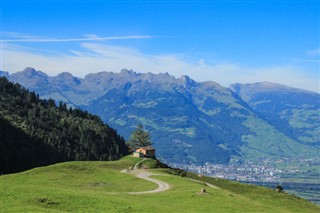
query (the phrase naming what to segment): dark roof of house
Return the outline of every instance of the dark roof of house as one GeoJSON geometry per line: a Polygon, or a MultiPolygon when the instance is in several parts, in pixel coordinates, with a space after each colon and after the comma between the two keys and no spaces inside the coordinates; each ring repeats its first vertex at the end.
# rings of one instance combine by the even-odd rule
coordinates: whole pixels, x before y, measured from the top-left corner
{"type": "Polygon", "coordinates": [[[136,149],[152,150],[154,150],[156,149],[150,146],[146,146],[148,147],[140,147],[136,149]]]}

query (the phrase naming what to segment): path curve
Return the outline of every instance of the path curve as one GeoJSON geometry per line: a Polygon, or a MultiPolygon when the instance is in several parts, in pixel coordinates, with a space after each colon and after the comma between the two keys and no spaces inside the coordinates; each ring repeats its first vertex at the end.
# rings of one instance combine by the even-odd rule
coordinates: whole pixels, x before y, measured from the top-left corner
{"type": "MultiPolygon", "coordinates": [[[[171,188],[171,186],[167,183],[163,181],[156,179],[149,177],[153,175],[158,175],[147,171],[144,169],[138,169],[138,165],[145,160],[147,159],[145,158],[143,159],[134,165],[132,170],[130,169],[125,169],[120,172],[130,174],[135,174],[136,177],[142,179],[155,183],[158,185],[158,188],[151,190],[135,192],[126,192],[124,193],[131,194],[140,194],[157,193],[165,191],[171,188]]],[[[120,194],[116,192],[115,192],[111,192],[107,194],[120,194]]]]}
{"type": "Polygon", "coordinates": [[[128,192],[128,194],[142,194],[153,193],[157,193],[165,191],[169,189],[170,189],[170,185],[167,183],[163,181],[152,178],[150,178],[151,175],[155,175],[154,174],[146,171],[140,170],[139,171],[136,175],[136,177],[152,182],[157,184],[158,186],[158,188],[153,190],[144,191],[136,192],[128,192]]]}
{"type": "MultiPolygon", "coordinates": [[[[138,165],[145,160],[147,159],[145,158],[135,164],[132,170],[129,170],[125,169],[120,172],[130,174],[135,174],[136,177],[155,183],[158,185],[158,188],[153,190],[142,191],[136,192],[125,192],[123,193],[130,194],[140,194],[157,193],[165,191],[170,189],[171,187],[169,184],[163,181],[149,177],[156,174],[149,172],[144,169],[138,169],[138,165]]],[[[212,188],[218,188],[218,187],[209,183],[205,182],[206,185],[212,188]]],[[[202,183],[202,181],[197,180],[189,178],[186,178],[192,181],[202,183]]],[[[121,194],[116,192],[115,192],[111,192],[107,194],[121,194]]]]}
{"type": "Polygon", "coordinates": [[[143,158],[143,159],[135,164],[133,168],[134,172],[136,170],[138,170],[138,165],[142,162],[146,160],[148,158],[143,158]]]}

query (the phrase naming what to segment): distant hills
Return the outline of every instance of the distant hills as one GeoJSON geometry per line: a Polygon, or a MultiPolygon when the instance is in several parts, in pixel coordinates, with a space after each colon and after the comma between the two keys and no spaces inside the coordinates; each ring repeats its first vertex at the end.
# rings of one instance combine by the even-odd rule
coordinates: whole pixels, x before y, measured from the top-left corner
{"type": "Polygon", "coordinates": [[[319,117],[320,111],[319,105],[320,97],[318,93],[297,89],[271,83],[241,84],[234,84],[228,89],[212,81],[204,82],[197,82],[186,76],[176,78],[167,74],[155,74],[149,73],[139,74],[129,70],[123,70],[119,73],[104,72],[89,74],[82,78],[75,77],[68,73],[62,73],[57,76],[51,77],[40,71],[27,67],[24,71],[12,74],[2,72],[0,75],[5,76],[9,79],[39,93],[42,98],[53,98],[64,102],[71,106],[78,107],[97,115],[105,122],[114,128],[127,139],[138,123],[142,123],[150,133],[157,150],[157,156],[168,162],[189,163],[202,164],[206,162],[219,163],[227,163],[234,160],[241,161],[258,161],[263,159],[300,158],[319,158],[320,148],[320,121],[319,117]]]}
{"type": "Polygon", "coordinates": [[[320,135],[320,95],[316,93],[304,90],[289,87],[282,85],[265,82],[262,83],[248,84],[234,84],[230,86],[230,89],[242,98],[253,110],[281,132],[285,133],[285,135],[301,143],[311,145],[319,145],[320,135]]]}
{"type": "Polygon", "coordinates": [[[0,77],[0,174],[20,171],[36,167],[64,161],[77,160],[114,160],[128,154],[128,150],[122,137],[118,135],[116,131],[103,123],[99,117],[78,109],[68,109],[65,103],[60,102],[57,106],[53,99],[45,100],[40,99],[38,95],[25,89],[18,84],[14,84],[10,82],[4,77],[0,77]]]}

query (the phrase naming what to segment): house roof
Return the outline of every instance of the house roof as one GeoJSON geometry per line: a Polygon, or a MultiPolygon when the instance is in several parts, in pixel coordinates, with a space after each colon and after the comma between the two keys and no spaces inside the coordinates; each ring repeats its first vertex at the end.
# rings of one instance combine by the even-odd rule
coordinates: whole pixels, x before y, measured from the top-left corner
{"type": "Polygon", "coordinates": [[[150,146],[146,146],[148,147],[140,147],[136,149],[137,151],[137,149],[150,150],[154,150],[156,149],[150,146]]]}

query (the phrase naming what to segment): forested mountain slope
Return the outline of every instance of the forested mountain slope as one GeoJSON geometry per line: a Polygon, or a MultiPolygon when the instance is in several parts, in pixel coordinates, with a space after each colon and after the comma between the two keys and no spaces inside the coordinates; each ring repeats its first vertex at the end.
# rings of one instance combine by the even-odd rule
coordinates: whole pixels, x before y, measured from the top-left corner
{"type": "Polygon", "coordinates": [[[102,122],[99,117],[78,109],[71,109],[61,102],[58,107],[53,99],[45,100],[40,99],[34,92],[30,92],[19,85],[11,83],[6,78],[0,77],[0,139],[0,173],[4,173],[15,172],[47,164],[65,161],[76,160],[111,160],[118,159],[122,156],[128,154],[124,139],[113,129],[102,122]]]}
{"type": "MultiPolygon", "coordinates": [[[[167,162],[204,164],[205,162],[218,163],[227,163],[234,159],[242,161],[260,161],[266,159],[278,160],[282,158],[290,159],[295,158],[319,158],[320,147],[313,143],[304,143],[286,133],[294,130],[288,124],[281,129],[270,121],[270,117],[259,112],[244,98],[236,92],[211,81],[205,82],[197,82],[186,76],[176,78],[168,74],[137,73],[131,70],[123,70],[119,73],[109,72],[90,73],[83,78],[74,77],[69,73],[64,73],[51,77],[40,71],[28,67],[24,71],[12,74],[4,73],[11,81],[17,82],[39,93],[41,97],[61,100],[72,106],[76,106],[100,116],[102,120],[118,130],[121,135],[128,139],[130,134],[139,123],[143,124],[145,128],[149,131],[157,151],[157,157],[167,162]]],[[[314,130],[309,137],[316,141],[319,140],[319,135],[314,130]]],[[[295,106],[305,105],[302,98],[295,106]]],[[[283,96],[282,99],[291,98],[288,96],[283,96]]],[[[320,121],[316,121],[313,125],[317,125],[320,121]]]]}

